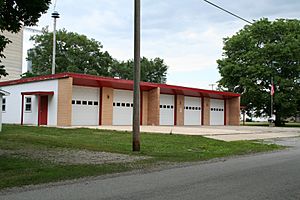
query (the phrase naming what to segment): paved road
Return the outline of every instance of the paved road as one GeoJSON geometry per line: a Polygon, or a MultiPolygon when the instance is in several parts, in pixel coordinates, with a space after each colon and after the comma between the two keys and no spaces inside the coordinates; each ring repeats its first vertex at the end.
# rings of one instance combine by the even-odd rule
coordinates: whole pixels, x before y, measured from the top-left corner
{"type": "Polygon", "coordinates": [[[256,200],[260,199],[265,200],[300,200],[300,139],[290,139],[281,143],[296,146],[292,149],[280,152],[251,156],[235,158],[222,162],[209,163],[170,169],[143,174],[135,174],[111,178],[51,187],[0,196],[0,199],[11,200],[46,200],[50,199],[61,200],[66,200],[70,199],[74,200],[85,199],[91,200],[106,199],[126,199],[130,200],[153,199],[169,200],[200,199],[208,200],[212,199],[225,200],[256,200]]]}

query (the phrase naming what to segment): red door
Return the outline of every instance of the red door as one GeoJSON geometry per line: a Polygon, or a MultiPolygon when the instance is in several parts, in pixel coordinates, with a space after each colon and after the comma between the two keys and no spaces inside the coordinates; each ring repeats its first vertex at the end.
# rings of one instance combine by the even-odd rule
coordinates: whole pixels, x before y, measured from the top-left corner
{"type": "Polygon", "coordinates": [[[39,108],[38,125],[47,125],[48,108],[48,96],[40,96],[39,99],[40,97],[39,108]]]}

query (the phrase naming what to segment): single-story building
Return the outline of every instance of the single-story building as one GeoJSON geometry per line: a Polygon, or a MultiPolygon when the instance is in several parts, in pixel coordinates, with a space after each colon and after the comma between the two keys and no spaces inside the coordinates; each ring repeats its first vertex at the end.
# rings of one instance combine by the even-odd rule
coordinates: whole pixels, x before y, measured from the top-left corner
{"type": "Polygon", "coordinates": [[[9,96],[9,93],[8,92],[1,89],[0,90],[0,107],[1,111],[0,116],[0,133],[2,130],[2,111],[5,110],[5,102],[6,98],[5,100],[4,96],[9,96]],[[4,103],[4,107],[3,105],[4,103]]]}
{"type": "MultiPolygon", "coordinates": [[[[11,94],[5,97],[3,115],[3,123],[58,126],[70,126],[87,125],[91,126],[106,125],[132,125],[133,103],[133,81],[120,79],[73,73],[59,73],[61,74],[48,75],[2,82],[0,83],[0,87],[11,94]]],[[[140,86],[141,90],[141,116],[140,121],[141,125],[239,125],[240,111],[240,95],[235,93],[207,90],[164,84],[141,82],[140,86]]]]}

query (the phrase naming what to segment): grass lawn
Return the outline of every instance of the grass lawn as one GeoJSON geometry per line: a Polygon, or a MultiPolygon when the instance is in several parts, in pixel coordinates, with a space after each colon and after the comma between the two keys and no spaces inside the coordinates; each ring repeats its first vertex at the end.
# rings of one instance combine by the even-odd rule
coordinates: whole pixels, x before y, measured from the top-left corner
{"type": "MultiPolygon", "coordinates": [[[[245,122],[245,126],[269,126],[269,123],[267,122],[245,122]]],[[[281,126],[284,127],[292,127],[296,128],[299,127],[300,129],[300,123],[288,122],[290,123],[285,123],[285,126],[281,126]]],[[[243,122],[241,122],[240,125],[243,125],[243,122]]]]}
{"type": "Polygon", "coordinates": [[[50,182],[75,178],[121,172],[137,169],[142,169],[152,167],[161,162],[185,162],[206,160],[214,158],[253,153],[281,149],[282,147],[275,145],[263,144],[255,142],[247,141],[225,142],[206,138],[199,136],[170,135],[160,134],[142,133],[141,138],[141,152],[135,154],[131,150],[131,133],[114,131],[87,129],[63,129],[40,127],[30,127],[14,125],[3,125],[3,131],[0,135],[0,189],[9,187],[50,182]],[[1,150],[6,150],[19,152],[25,149],[33,149],[37,151],[45,149],[60,149],[60,148],[118,153],[136,156],[148,156],[152,158],[144,160],[136,161],[129,163],[93,164],[77,164],[69,165],[59,164],[48,161],[19,156],[18,153],[11,155],[1,154],[1,150]]]}

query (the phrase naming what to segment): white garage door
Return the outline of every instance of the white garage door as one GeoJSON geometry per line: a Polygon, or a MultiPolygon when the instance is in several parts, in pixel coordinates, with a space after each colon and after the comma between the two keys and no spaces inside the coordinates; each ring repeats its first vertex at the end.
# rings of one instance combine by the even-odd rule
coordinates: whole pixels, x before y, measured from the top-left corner
{"type": "Polygon", "coordinates": [[[72,125],[99,125],[99,88],[95,88],[78,86],[73,86],[72,107],[72,125]]]}
{"type": "Polygon", "coordinates": [[[210,125],[224,125],[224,100],[211,99],[210,102],[210,108],[211,106],[210,115],[210,125]]]}
{"type": "Polygon", "coordinates": [[[160,97],[160,125],[174,125],[174,95],[167,95],[161,94],[160,97]]]}
{"type": "Polygon", "coordinates": [[[184,100],[184,125],[201,125],[201,98],[197,97],[186,97],[185,95],[184,100]]]}
{"type": "Polygon", "coordinates": [[[133,93],[132,91],[124,90],[114,90],[113,109],[113,125],[132,125],[133,109],[133,93]]]}

